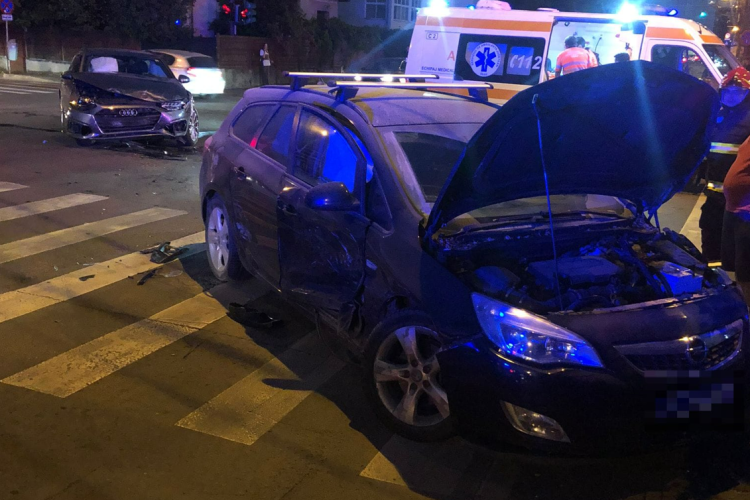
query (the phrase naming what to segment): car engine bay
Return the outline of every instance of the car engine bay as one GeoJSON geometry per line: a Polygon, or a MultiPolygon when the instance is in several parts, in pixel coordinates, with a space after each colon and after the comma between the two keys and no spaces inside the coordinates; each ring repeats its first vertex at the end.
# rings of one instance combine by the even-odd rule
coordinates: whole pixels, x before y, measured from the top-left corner
{"type": "MultiPolygon", "coordinates": [[[[530,255],[500,255],[487,249],[487,238],[480,246],[486,248],[476,251],[477,259],[449,258],[446,263],[468,284],[478,292],[539,314],[559,312],[584,312],[647,302],[662,299],[697,294],[728,285],[732,282],[722,270],[710,268],[702,259],[699,251],[683,236],[668,229],[662,232],[651,230],[622,230],[592,238],[578,246],[569,238],[558,246],[557,263],[553,257],[550,239],[535,245],[535,252],[530,255]]],[[[504,241],[512,246],[512,238],[506,237],[504,241]]],[[[529,241],[526,235],[524,245],[528,249],[529,241]]]]}

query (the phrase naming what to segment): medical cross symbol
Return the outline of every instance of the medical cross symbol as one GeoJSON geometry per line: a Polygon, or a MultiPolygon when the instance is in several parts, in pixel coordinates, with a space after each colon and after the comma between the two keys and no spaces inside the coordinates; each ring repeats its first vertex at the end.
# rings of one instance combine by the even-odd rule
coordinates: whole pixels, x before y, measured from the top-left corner
{"type": "Polygon", "coordinates": [[[492,43],[485,42],[480,44],[474,48],[471,54],[471,68],[474,73],[481,77],[486,77],[495,74],[503,64],[503,54],[498,46],[492,43]]]}
{"type": "Polygon", "coordinates": [[[485,47],[483,51],[476,54],[475,67],[481,67],[481,72],[486,73],[489,68],[494,68],[496,64],[494,61],[497,55],[496,53],[491,53],[489,47],[485,47]]]}

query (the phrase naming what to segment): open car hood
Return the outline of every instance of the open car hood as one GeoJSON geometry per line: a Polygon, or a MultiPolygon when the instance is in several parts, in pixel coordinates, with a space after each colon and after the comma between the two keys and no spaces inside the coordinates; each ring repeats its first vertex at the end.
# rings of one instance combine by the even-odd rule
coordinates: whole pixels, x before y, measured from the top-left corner
{"type": "Polygon", "coordinates": [[[114,94],[126,96],[141,100],[153,102],[161,102],[187,99],[188,93],[177,79],[159,79],[121,73],[77,73],[73,75],[74,80],[114,94]]]}
{"type": "Polygon", "coordinates": [[[579,194],[609,195],[630,201],[641,211],[654,211],[685,185],[709,149],[713,116],[718,107],[718,95],[710,86],[689,75],[648,62],[610,64],[578,72],[537,85],[517,94],[488,120],[469,142],[438,197],[426,225],[426,234],[428,238],[443,225],[459,215],[500,202],[545,195],[544,173],[542,164],[538,124],[533,102],[536,95],[550,195],[579,194]]]}

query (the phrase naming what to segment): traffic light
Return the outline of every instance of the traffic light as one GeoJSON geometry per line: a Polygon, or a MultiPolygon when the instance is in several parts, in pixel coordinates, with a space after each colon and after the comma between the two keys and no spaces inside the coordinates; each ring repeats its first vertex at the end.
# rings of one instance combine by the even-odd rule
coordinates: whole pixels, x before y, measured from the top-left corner
{"type": "Polygon", "coordinates": [[[232,8],[227,4],[225,3],[221,5],[221,9],[222,13],[227,15],[231,14],[232,10],[232,8]]]}
{"type": "Polygon", "coordinates": [[[243,0],[242,4],[237,6],[237,13],[236,20],[239,24],[248,25],[252,23],[256,22],[256,4],[248,1],[247,0],[243,0]]]}

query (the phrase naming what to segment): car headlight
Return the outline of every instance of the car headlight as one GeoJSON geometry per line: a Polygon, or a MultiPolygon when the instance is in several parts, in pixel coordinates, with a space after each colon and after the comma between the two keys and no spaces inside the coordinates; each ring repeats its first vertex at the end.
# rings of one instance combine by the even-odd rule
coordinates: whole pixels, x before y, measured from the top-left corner
{"type": "Polygon", "coordinates": [[[70,106],[75,109],[82,110],[86,110],[93,109],[96,105],[94,98],[85,96],[81,96],[76,100],[70,100],[70,106]]]}
{"type": "Polygon", "coordinates": [[[544,365],[560,365],[573,364],[591,367],[603,367],[602,363],[593,347],[577,335],[538,316],[495,300],[475,292],[472,296],[475,311],[479,322],[488,338],[505,354],[511,357],[544,365]]]}
{"type": "Polygon", "coordinates": [[[185,100],[180,100],[176,101],[170,101],[161,103],[162,108],[168,111],[176,111],[184,109],[187,105],[189,101],[185,100]]]}

